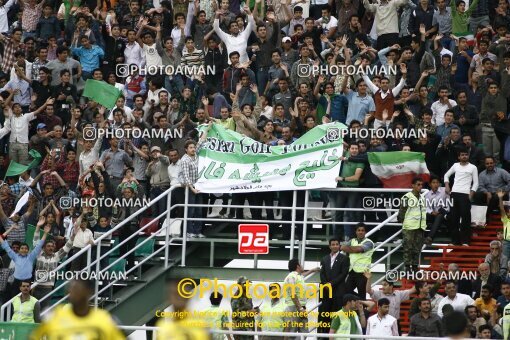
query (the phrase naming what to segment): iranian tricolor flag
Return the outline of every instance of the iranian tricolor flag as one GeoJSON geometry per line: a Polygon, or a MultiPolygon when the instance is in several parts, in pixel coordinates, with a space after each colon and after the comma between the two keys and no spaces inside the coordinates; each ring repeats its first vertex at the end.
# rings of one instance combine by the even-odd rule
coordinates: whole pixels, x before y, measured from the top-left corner
{"type": "Polygon", "coordinates": [[[382,181],[384,188],[410,188],[413,177],[421,177],[424,181],[428,181],[430,177],[430,174],[425,162],[425,157],[423,153],[417,152],[398,151],[394,152],[368,152],[368,158],[372,172],[382,181]]]}

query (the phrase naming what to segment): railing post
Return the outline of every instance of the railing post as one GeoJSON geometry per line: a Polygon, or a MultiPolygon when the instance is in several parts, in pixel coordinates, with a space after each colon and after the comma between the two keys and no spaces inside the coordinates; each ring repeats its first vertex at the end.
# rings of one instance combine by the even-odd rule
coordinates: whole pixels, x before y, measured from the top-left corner
{"type": "MultiPolygon", "coordinates": [[[[97,274],[96,278],[100,277],[100,272],[101,245],[101,241],[99,241],[97,246],[96,255],[96,274],[97,274]]],[[[99,285],[99,281],[97,278],[95,281],[94,305],[97,309],[98,306],[98,299],[99,285]]]]}
{"type": "MultiPolygon", "coordinates": [[[[295,227],[296,213],[297,193],[295,189],[293,192],[293,201],[291,213],[291,233],[289,261],[293,258],[294,247],[295,239],[295,227]]],[[[282,214],[283,216],[283,212],[282,210],[282,214]]]]}
{"type": "Polygon", "coordinates": [[[308,209],[309,199],[308,190],[305,190],[305,198],[303,218],[302,242],[301,247],[301,254],[300,262],[303,267],[305,262],[306,256],[306,248],[307,228],[308,209]]]}
{"type": "Polygon", "coordinates": [[[181,262],[181,266],[183,267],[185,266],[186,258],[185,260],[186,255],[187,235],[186,237],[187,231],[188,215],[189,195],[189,189],[187,186],[185,190],[184,210],[183,231],[183,236],[181,262]]]}
{"type": "Polygon", "coordinates": [[[169,242],[170,226],[171,222],[170,218],[171,208],[172,190],[170,192],[167,199],[167,212],[166,221],[165,242],[165,269],[168,268],[169,264],[169,242]]]}
{"type": "Polygon", "coordinates": [[[87,250],[87,260],[86,271],[89,273],[91,269],[90,267],[91,263],[91,256],[92,250],[92,246],[89,245],[89,248],[87,250]]]}

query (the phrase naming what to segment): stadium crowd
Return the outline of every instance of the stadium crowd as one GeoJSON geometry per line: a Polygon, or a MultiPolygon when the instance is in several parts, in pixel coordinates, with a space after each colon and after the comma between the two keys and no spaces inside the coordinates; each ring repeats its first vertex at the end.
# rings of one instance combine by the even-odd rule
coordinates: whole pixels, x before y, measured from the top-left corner
{"type": "MultiPolygon", "coordinates": [[[[18,307],[26,303],[38,309],[26,286],[38,271],[51,271],[67,255],[73,255],[132,214],[142,198],[154,199],[171,186],[182,184],[175,203],[182,203],[184,186],[190,188],[190,203],[213,202],[218,197],[201,193],[193,186],[198,178],[198,125],[212,122],[268,145],[288,145],[317,125],[337,121],[348,126],[343,164],[337,178],[339,187],[381,188],[381,181],[371,170],[367,152],[411,151],[424,153],[431,181],[415,179],[405,202],[443,197],[438,205],[403,204],[398,215],[403,225],[404,262],[408,271],[417,270],[422,244],[431,244],[439,230],[448,229],[452,245],[469,245],[471,230],[485,223],[471,219],[471,205],[487,206],[487,220],[493,212],[501,213],[504,227],[480,269],[478,282],[444,282],[447,296],[442,298],[425,282],[408,291],[393,290],[393,282],[385,281],[382,292],[371,290],[366,257],[358,256],[359,266],[341,265],[345,273],[334,281],[359,298],[339,292],[337,298],[329,302],[331,310],[362,310],[367,291],[378,306],[378,321],[396,333],[391,317],[399,318],[399,303],[416,292],[422,300],[415,302],[410,333],[422,336],[439,336],[443,331],[438,320],[450,316],[447,306],[465,313],[479,336],[502,334],[498,321],[510,296],[510,286],[506,281],[510,251],[509,219],[502,201],[510,190],[510,121],[507,114],[510,95],[510,5],[505,0],[444,1],[421,1],[298,0],[241,2],[237,0],[89,1],[9,0],[0,4],[0,176],[5,179],[0,188],[0,217],[2,224],[2,283],[4,301],[22,291],[18,307]],[[123,93],[111,110],[81,95],[87,79],[108,83],[123,93]],[[8,169],[12,161],[26,166],[36,157],[36,150],[42,162],[13,176],[8,169]],[[173,131],[172,137],[134,138],[135,132],[173,131]],[[133,203],[119,206],[92,205],[92,199],[119,199],[133,203]],[[360,129],[382,130],[368,138],[355,138],[360,129]],[[349,65],[356,65],[356,74],[332,73],[349,65]],[[26,244],[30,224],[36,227],[31,244],[26,244]],[[28,191],[28,197],[22,210],[16,207],[28,191]],[[124,137],[103,136],[106,129],[124,137]],[[431,189],[424,197],[419,194],[424,185],[431,189]],[[150,67],[166,72],[145,74],[150,67]]],[[[361,208],[364,194],[336,192],[319,196],[325,209],[320,219],[336,222],[381,222],[387,215],[370,211],[326,212],[327,208],[361,208]]],[[[232,209],[228,205],[272,205],[276,199],[281,207],[292,206],[292,191],[223,195],[220,216],[244,219],[244,209],[232,209]]],[[[370,253],[374,242],[364,241],[365,227],[334,225],[331,247],[352,255],[370,253]]],[[[281,209],[281,217],[271,209],[249,209],[253,220],[291,220],[290,210],[281,209]]],[[[188,227],[188,238],[204,237],[204,224],[194,220],[188,227]]],[[[48,294],[55,282],[49,278],[32,293],[36,299],[48,294]]],[[[137,218],[120,230],[121,242],[140,228],[137,218]]],[[[359,326],[352,318],[349,330],[374,329],[360,314],[359,326]]],[[[188,216],[198,218],[212,214],[206,209],[190,208],[188,216]]],[[[339,318],[332,322],[333,331],[347,331],[346,320],[339,318]]],[[[151,209],[154,217],[166,211],[165,199],[151,209]]],[[[85,265],[87,257],[79,257],[69,270],[79,270],[85,265]]],[[[295,263],[288,267],[295,280],[301,267],[295,263]]],[[[282,239],[290,239],[290,225],[284,223],[282,239]]],[[[125,244],[122,253],[135,246],[135,237],[125,244]]],[[[297,205],[304,205],[304,192],[297,194],[297,205]]],[[[134,252],[128,259],[128,269],[135,264],[134,252]]],[[[297,211],[297,220],[303,220],[302,211],[297,211]]],[[[292,308],[303,306],[292,300],[292,308]]]]}

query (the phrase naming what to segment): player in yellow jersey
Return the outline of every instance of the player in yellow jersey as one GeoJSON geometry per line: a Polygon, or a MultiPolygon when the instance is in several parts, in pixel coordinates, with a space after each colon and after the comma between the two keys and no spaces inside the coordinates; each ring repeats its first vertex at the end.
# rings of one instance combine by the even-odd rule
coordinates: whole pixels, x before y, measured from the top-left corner
{"type": "Polygon", "coordinates": [[[187,291],[188,286],[186,285],[179,286],[180,280],[174,280],[176,279],[168,281],[168,296],[170,305],[173,305],[173,311],[172,315],[178,315],[160,320],[155,324],[158,329],[156,332],[157,336],[157,340],[211,340],[210,336],[205,328],[205,324],[203,320],[197,319],[192,316],[193,312],[186,309],[188,298],[184,297],[179,293],[179,289],[187,291]]]}
{"type": "Polygon", "coordinates": [[[90,307],[89,300],[93,293],[95,284],[91,281],[81,280],[74,280],[70,282],[69,295],[70,304],[57,307],[48,320],[42,323],[31,335],[31,340],[38,340],[42,339],[49,340],[72,340],[76,339],[87,340],[121,340],[126,339],[125,335],[119,330],[109,313],[103,310],[90,307]]]}

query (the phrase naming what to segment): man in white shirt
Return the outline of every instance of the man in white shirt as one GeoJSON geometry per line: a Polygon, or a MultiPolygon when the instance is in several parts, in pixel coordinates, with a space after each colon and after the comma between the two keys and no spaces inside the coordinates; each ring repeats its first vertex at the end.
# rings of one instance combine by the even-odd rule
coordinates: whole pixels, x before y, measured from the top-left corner
{"type": "Polygon", "coordinates": [[[368,318],[367,322],[366,335],[371,335],[384,337],[385,336],[399,336],[397,321],[397,319],[389,314],[389,309],[390,301],[386,298],[382,298],[378,300],[378,313],[368,318]]]}
{"type": "Polygon", "coordinates": [[[451,209],[450,217],[452,240],[455,245],[468,245],[471,237],[471,200],[478,187],[478,172],[477,167],[469,162],[469,153],[464,149],[459,152],[459,162],[454,164],[446,173],[444,177],[445,187],[445,192],[450,195],[453,201],[453,205],[451,209]],[[454,183],[453,188],[450,188],[450,177],[454,174],[454,183]]]}
{"type": "Polygon", "coordinates": [[[9,139],[9,157],[11,161],[23,164],[28,164],[29,126],[30,121],[36,119],[38,114],[45,110],[46,106],[53,104],[54,100],[53,98],[48,98],[44,105],[39,108],[34,112],[23,114],[21,105],[18,103],[13,103],[11,114],[6,119],[5,124],[5,128],[11,131],[9,139]]]}
{"type": "MultiPolygon", "coordinates": [[[[81,215],[78,219],[75,224],[75,228],[79,228],[76,232],[69,257],[71,257],[89,244],[94,245],[94,241],[93,234],[89,227],[90,226],[88,221],[85,217],[85,210],[89,208],[84,207],[81,215]]],[[[87,259],[87,254],[83,253],[71,263],[71,271],[80,271],[85,267],[87,259]]]]}
{"type": "Polygon", "coordinates": [[[442,310],[444,305],[451,304],[455,311],[460,311],[464,312],[465,308],[470,305],[474,305],[474,300],[470,296],[465,294],[457,293],[457,287],[454,281],[446,281],[445,291],[447,295],[441,300],[438,306],[438,316],[442,318],[443,314],[442,310]]]}
{"type": "MultiPolygon", "coordinates": [[[[144,67],[145,63],[144,53],[142,48],[138,42],[137,44],[137,31],[129,29],[127,33],[127,43],[124,52],[125,64],[129,65],[134,64],[140,67],[144,67]]],[[[127,76],[128,74],[123,75],[118,76],[127,76]]]]}
{"type": "MultiPolygon", "coordinates": [[[[239,27],[236,21],[232,21],[228,26],[229,34],[228,34],[221,30],[219,20],[220,16],[222,12],[217,10],[215,19],[213,24],[213,28],[216,33],[221,40],[225,43],[227,49],[227,53],[229,56],[231,52],[237,51],[240,55],[239,63],[243,64],[249,61],[248,55],[246,50],[247,48],[247,42],[251,32],[255,24],[253,17],[248,7],[244,6],[244,11],[248,16],[248,23],[245,29],[240,33],[239,27]]],[[[230,65],[230,58],[229,63],[230,65]]]]}
{"type": "Polygon", "coordinates": [[[439,99],[431,105],[431,109],[433,112],[432,123],[439,126],[445,123],[444,117],[447,109],[451,109],[457,105],[455,101],[448,98],[448,88],[445,86],[440,86],[438,91],[438,95],[439,99]]]}

